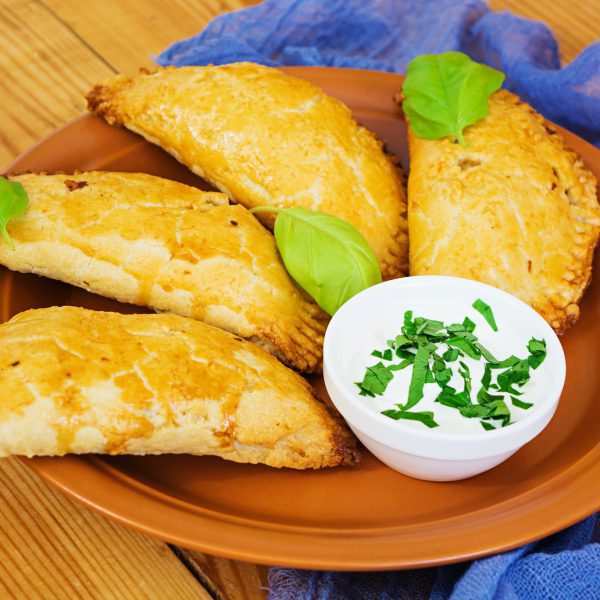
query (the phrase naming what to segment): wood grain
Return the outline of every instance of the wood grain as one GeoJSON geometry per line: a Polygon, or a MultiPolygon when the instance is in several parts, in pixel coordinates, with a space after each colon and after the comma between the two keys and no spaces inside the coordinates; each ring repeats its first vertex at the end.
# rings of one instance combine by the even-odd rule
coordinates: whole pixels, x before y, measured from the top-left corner
{"type": "Polygon", "coordinates": [[[177,553],[189,568],[206,587],[224,599],[239,600],[264,600],[268,595],[268,567],[213,556],[183,549],[178,549],[177,553]]]}
{"type": "Polygon", "coordinates": [[[139,0],[88,0],[76,3],[71,0],[44,0],[45,4],[69,26],[96,53],[104,58],[115,69],[120,72],[135,73],[140,66],[153,66],[152,57],[158,54],[173,42],[196,34],[211,20],[220,13],[241,9],[249,3],[242,0],[219,1],[157,0],[140,2],[139,0]]]}
{"type": "Polygon", "coordinates": [[[210,600],[210,596],[166,544],[115,524],[72,502],[48,486],[15,459],[1,459],[0,464],[0,598],[13,598],[75,599],[84,598],[189,599],[210,600]]]}
{"type": "Polygon", "coordinates": [[[0,164],[4,164],[45,135],[85,111],[84,93],[89,86],[89,82],[108,76],[112,72],[104,61],[92,52],[51,12],[39,2],[8,2],[4,0],[0,15],[0,36],[2,51],[0,67],[0,164]]]}

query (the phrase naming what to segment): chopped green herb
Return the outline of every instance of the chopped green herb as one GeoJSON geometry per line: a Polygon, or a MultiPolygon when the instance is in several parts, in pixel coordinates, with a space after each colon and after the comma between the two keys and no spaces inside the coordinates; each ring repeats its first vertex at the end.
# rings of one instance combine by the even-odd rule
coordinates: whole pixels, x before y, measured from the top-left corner
{"type": "Polygon", "coordinates": [[[398,371],[403,369],[412,364],[413,364],[413,360],[409,359],[404,359],[401,363],[392,365],[390,365],[386,368],[390,371],[398,371]]]}
{"type": "Polygon", "coordinates": [[[416,334],[423,334],[431,336],[436,336],[438,333],[444,326],[443,322],[435,320],[426,319],[420,318],[415,319],[415,324],[417,325],[416,334]]]}
{"type": "MultiPolygon", "coordinates": [[[[466,418],[478,418],[483,428],[487,430],[497,428],[493,421],[499,422],[502,427],[509,425],[511,421],[506,395],[510,397],[513,406],[526,409],[533,405],[518,398],[524,394],[520,389],[529,381],[531,369],[537,368],[544,360],[547,352],[545,340],[530,339],[527,348],[529,355],[525,360],[513,355],[499,361],[480,341],[474,333],[476,325],[468,316],[462,322],[445,325],[442,321],[414,316],[412,311],[405,311],[403,318],[402,333],[387,341],[387,349],[372,351],[373,356],[389,363],[396,357],[401,359],[399,363],[386,365],[382,362],[367,368],[362,382],[356,384],[363,396],[373,397],[383,395],[396,372],[413,365],[406,404],[396,403],[397,409],[382,412],[393,419],[410,419],[420,421],[431,428],[437,426],[431,413],[425,411],[417,412],[409,411],[423,399],[425,384],[436,383],[441,389],[434,402],[457,410],[466,418]],[[468,364],[462,359],[466,356],[478,361],[483,359],[483,374],[480,387],[476,395],[476,405],[471,398],[473,388],[472,375],[468,364]],[[457,391],[450,383],[453,377],[453,368],[448,364],[458,361],[457,374],[463,381],[463,390],[457,391]],[[441,352],[442,344],[446,345],[445,352],[441,352]]],[[[473,305],[494,328],[495,322],[491,308],[481,300],[477,300],[473,305]]]]}
{"type": "Polygon", "coordinates": [[[375,365],[367,368],[365,375],[362,382],[355,384],[360,388],[361,392],[364,392],[368,395],[382,395],[385,391],[389,382],[393,379],[393,375],[384,364],[380,362],[375,365]]]}
{"type": "Polygon", "coordinates": [[[492,311],[491,307],[481,299],[477,299],[472,305],[484,318],[493,330],[497,332],[498,328],[492,311]]]}
{"type": "Polygon", "coordinates": [[[486,361],[490,362],[491,363],[498,363],[497,359],[493,356],[491,352],[484,347],[479,341],[474,341],[473,344],[479,351],[486,361]]]}
{"type": "Polygon", "coordinates": [[[423,389],[427,378],[429,357],[431,353],[431,349],[428,345],[419,347],[413,365],[413,372],[409,387],[408,398],[405,408],[407,409],[412,407],[420,401],[423,396],[423,389]]]}
{"type": "Polygon", "coordinates": [[[463,392],[467,398],[471,399],[470,398],[471,388],[472,390],[471,377],[469,367],[463,362],[459,360],[460,367],[458,371],[459,375],[463,378],[464,382],[464,388],[463,392]]]}
{"type": "Polygon", "coordinates": [[[506,404],[502,398],[491,403],[486,406],[487,409],[491,410],[490,417],[496,419],[500,418],[503,419],[510,416],[509,410],[506,404]]]}
{"type": "Polygon", "coordinates": [[[460,354],[461,355],[462,355],[458,349],[456,348],[450,348],[442,355],[444,360],[447,362],[452,362],[456,361],[460,354]]]}
{"type": "Polygon", "coordinates": [[[489,364],[485,364],[484,367],[484,374],[481,381],[482,388],[486,390],[490,388],[491,382],[491,370],[489,364]]]}
{"type": "Polygon", "coordinates": [[[413,363],[416,352],[412,352],[407,350],[399,349],[396,352],[397,357],[409,360],[413,363]]]}
{"type": "Polygon", "coordinates": [[[530,355],[527,360],[529,364],[533,369],[537,369],[541,365],[545,358],[547,353],[546,348],[546,344],[545,340],[538,340],[532,337],[528,344],[528,348],[530,355]]]}
{"type": "Polygon", "coordinates": [[[427,369],[425,383],[434,383],[436,380],[430,368],[428,367],[427,369]]]}
{"type": "Polygon", "coordinates": [[[502,400],[504,396],[494,395],[489,393],[486,389],[482,387],[478,392],[477,399],[478,403],[482,405],[486,405],[498,400],[502,400]]]}
{"type": "Polygon", "coordinates": [[[463,393],[456,393],[456,390],[450,386],[445,386],[442,390],[438,396],[435,401],[446,406],[453,408],[458,408],[470,405],[470,399],[463,393]]]}
{"type": "Polygon", "coordinates": [[[531,408],[534,404],[526,402],[519,400],[519,399],[512,396],[511,397],[511,403],[518,408],[527,409],[531,408]]]}
{"type": "Polygon", "coordinates": [[[395,338],[394,343],[396,348],[400,348],[403,346],[407,346],[412,344],[412,341],[407,337],[403,335],[399,335],[395,338]]]}
{"type": "Polygon", "coordinates": [[[476,326],[476,325],[469,317],[465,317],[462,324],[466,332],[471,332],[471,333],[475,330],[476,326]]]}
{"type": "Polygon", "coordinates": [[[546,353],[546,344],[545,340],[538,340],[532,337],[528,344],[528,349],[532,354],[541,353],[546,353]]]}
{"type": "Polygon", "coordinates": [[[452,370],[446,366],[444,360],[440,356],[433,352],[433,366],[432,370],[435,380],[442,389],[450,380],[452,376],[452,370]]]}
{"type": "Polygon", "coordinates": [[[493,364],[490,364],[490,368],[495,369],[511,367],[518,363],[521,360],[517,357],[513,355],[502,361],[498,362],[494,362],[493,364]]]}
{"type": "Polygon", "coordinates": [[[489,417],[491,411],[488,407],[480,405],[475,405],[471,404],[460,408],[459,411],[462,416],[468,418],[485,418],[489,417]]]}
{"type": "Polygon", "coordinates": [[[466,355],[478,360],[481,356],[481,352],[477,349],[471,341],[462,337],[453,337],[449,339],[444,343],[457,348],[466,354],[466,355]]]}
{"type": "Polygon", "coordinates": [[[412,320],[413,311],[406,311],[404,315],[404,324],[402,328],[402,332],[403,332],[405,336],[412,336],[416,334],[416,330],[417,328],[415,324],[412,320]]]}
{"type": "Polygon", "coordinates": [[[382,411],[382,414],[396,420],[402,419],[419,421],[427,426],[427,427],[432,428],[438,427],[438,424],[435,422],[433,413],[425,411],[421,412],[410,412],[402,409],[398,410],[389,409],[389,410],[382,411]]]}

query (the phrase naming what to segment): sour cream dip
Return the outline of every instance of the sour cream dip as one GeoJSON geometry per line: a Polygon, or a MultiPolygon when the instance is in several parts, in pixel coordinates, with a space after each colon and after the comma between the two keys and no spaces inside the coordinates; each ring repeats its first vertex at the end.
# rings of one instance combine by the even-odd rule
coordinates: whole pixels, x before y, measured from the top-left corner
{"type": "MultiPolygon", "coordinates": [[[[483,472],[505,460],[544,429],[555,412],[565,380],[566,368],[564,353],[556,334],[538,313],[514,296],[486,284],[460,278],[436,276],[419,276],[388,281],[365,290],[346,302],[333,317],[327,329],[324,345],[324,380],[333,403],[357,436],[372,453],[390,467],[411,476],[438,481],[461,479],[483,472]],[[485,430],[479,417],[466,418],[455,408],[434,401],[442,389],[438,383],[427,383],[422,387],[423,395],[408,411],[413,412],[431,412],[438,427],[429,427],[422,422],[403,418],[396,420],[380,413],[385,410],[399,410],[396,404],[407,405],[413,365],[393,372],[381,394],[362,396],[356,382],[363,384],[366,368],[380,363],[385,365],[402,363],[402,356],[389,361],[371,355],[373,350],[386,351],[386,342],[401,333],[406,311],[413,311],[413,320],[419,317],[441,321],[446,325],[462,323],[466,316],[476,325],[473,334],[494,358],[501,361],[513,355],[526,360],[530,354],[528,343],[532,338],[545,341],[546,357],[536,369],[529,368],[529,381],[513,389],[524,393],[513,397],[519,401],[533,404],[528,410],[512,405],[511,394],[488,386],[488,394],[502,397],[510,413],[510,424],[503,427],[501,420],[494,419],[495,430],[485,430]],[[471,306],[479,298],[492,308],[498,330],[494,331],[483,316],[471,306]]],[[[471,385],[470,402],[476,406],[486,361],[464,356],[459,359],[469,368],[471,385]]],[[[452,377],[444,383],[459,392],[463,391],[465,380],[458,374],[459,362],[447,360],[446,366],[452,368],[452,377]]],[[[506,371],[506,367],[492,370],[492,383],[496,381],[498,373],[506,371]]],[[[443,355],[449,347],[442,343],[436,353],[443,355]]]]}

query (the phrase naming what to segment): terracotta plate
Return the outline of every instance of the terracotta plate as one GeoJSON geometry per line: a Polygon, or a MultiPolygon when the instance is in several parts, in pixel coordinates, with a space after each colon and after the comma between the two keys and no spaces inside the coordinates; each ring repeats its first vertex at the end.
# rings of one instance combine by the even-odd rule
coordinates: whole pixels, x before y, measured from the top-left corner
{"type": "MultiPolygon", "coordinates": [[[[471,558],[521,545],[570,525],[600,508],[600,430],[596,413],[600,391],[600,281],[596,280],[584,297],[581,320],[562,338],[568,362],[567,385],[556,416],[544,433],[502,465],[474,479],[451,483],[429,483],[399,475],[367,454],[360,468],[300,472],[224,462],[218,458],[183,456],[105,458],[93,456],[25,460],[27,464],[66,493],[108,517],[184,547],[251,562],[311,568],[354,570],[404,568],[439,564],[471,558]]],[[[96,169],[150,172],[200,186],[206,185],[167,155],[127,131],[112,128],[92,116],[84,116],[48,137],[12,164],[10,170],[48,170],[96,169]]],[[[289,71],[309,79],[350,105],[358,120],[374,130],[406,164],[405,129],[391,98],[403,81],[397,75],[341,69],[296,68],[289,71]]],[[[132,312],[139,309],[109,301],[57,282],[1,270],[1,318],[5,320],[25,308],[67,304],[132,312]]],[[[567,132],[566,140],[584,156],[588,166],[600,176],[600,152],[567,132]]]]}

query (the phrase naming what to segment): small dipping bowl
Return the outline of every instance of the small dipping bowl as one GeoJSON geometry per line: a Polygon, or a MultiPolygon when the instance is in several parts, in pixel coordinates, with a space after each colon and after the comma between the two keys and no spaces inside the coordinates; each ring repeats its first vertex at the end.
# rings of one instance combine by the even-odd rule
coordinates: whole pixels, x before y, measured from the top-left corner
{"type": "MultiPolygon", "coordinates": [[[[565,382],[566,362],[562,347],[555,333],[542,317],[524,302],[499,289],[476,281],[446,276],[417,276],[393,280],[376,285],[358,294],[342,306],[332,318],[325,335],[323,368],[325,384],[333,403],[358,438],[369,451],[389,467],[412,477],[434,481],[447,481],[463,479],[479,474],[503,462],[542,431],[554,415],[565,382]],[[386,342],[400,333],[405,311],[412,310],[414,315],[440,320],[447,324],[461,322],[466,315],[477,323],[475,334],[493,330],[471,306],[476,299],[481,299],[491,307],[498,326],[498,332],[490,335],[505,336],[504,344],[513,349],[504,356],[497,356],[500,360],[511,354],[524,358],[528,355],[527,342],[532,337],[545,340],[547,353],[544,363],[536,370],[530,370],[531,377],[543,376],[543,393],[536,397],[532,411],[508,426],[488,431],[455,432],[396,420],[384,415],[370,403],[376,399],[361,397],[355,382],[362,380],[366,368],[380,360],[369,355],[373,349],[386,349],[386,342]]],[[[473,379],[473,397],[477,391],[479,382],[473,379]]],[[[394,398],[395,402],[406,403],[406,398],[394,398]]],[[[526,384],[523,399],[528,401],[526,384]]],[[[411,410],[420,411],[418,403],[411,410]]],[[[492,344],[487,348],[494,353],[492,344]]]]}

